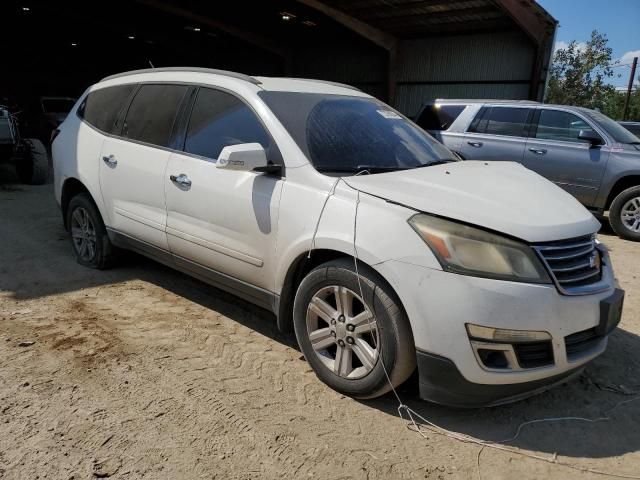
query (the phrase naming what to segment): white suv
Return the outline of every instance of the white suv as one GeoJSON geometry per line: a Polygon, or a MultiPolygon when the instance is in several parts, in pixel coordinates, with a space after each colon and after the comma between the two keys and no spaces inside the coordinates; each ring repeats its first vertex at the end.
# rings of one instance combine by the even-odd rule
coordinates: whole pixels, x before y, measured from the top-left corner
{"type": "Polygon", "coordinates": [[[60,128],[53,144],[56,196],[79,263],[98,269],[110,265],[117,248],[132,249],[275,312],[280,329],[294,328],[301,350],[320,379],[336,390],[358,398],[376,397],[404,381],[418,367],[421,398],[440,403],[463,406],[491,405],[524,397],[568,378],[605,349],[608,335],[619,322],[624,292],[615,288],[610,259],[595,237],[599,222],[570,195],[517,163],[456,162],[456,156],[396,111],[357,89],[328,82],[294,79],[252,77],[223,71],[188,68],[168,68],[130,72],[106,78],[86,91],[60,128]]]}

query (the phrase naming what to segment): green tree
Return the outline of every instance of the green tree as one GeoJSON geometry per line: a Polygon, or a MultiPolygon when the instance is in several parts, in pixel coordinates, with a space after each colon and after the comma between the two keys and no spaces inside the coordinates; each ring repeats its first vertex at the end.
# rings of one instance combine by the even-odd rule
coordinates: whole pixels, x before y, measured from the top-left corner
{"type": "Polygon", "coordinates": [[[587,107],[604,111],[607,105],[612,105],[616,92],[614,87],[606,81],[615,75],[611,67],[612,59],[612,49],[607,46],[608,40],[606,35],[594,30],[589,41],[585,44],[580,44],[574,40],[565,48],[559,49],[555,52],[550,70],[546,99],[548,103],[564,104],[587,107]]]}

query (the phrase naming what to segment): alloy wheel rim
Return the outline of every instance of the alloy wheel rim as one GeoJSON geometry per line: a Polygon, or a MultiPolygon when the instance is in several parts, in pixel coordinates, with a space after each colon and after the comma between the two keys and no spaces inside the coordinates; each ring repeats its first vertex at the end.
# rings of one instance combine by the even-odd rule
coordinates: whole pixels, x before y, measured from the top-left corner
{"type": "Polygon", "coordinates": [[[96,237],[95,228],[87,210],[82,207],[78,207],[73,212],[71,219],[71,232],[74,248],[79,257],[84,261],[89,261],[93,260],[96,254],[96,237]]]}
{"type": "Polygon", "coordinates": [[[621,213],[621,219],[624,226],[629,230],[635,233],[640,233],[640,197],[634,197],[625,203],[622,208],[621,213]]]}
{"type": "Polygon", "coordinates": [[[346,287],[334,285],[322,288],[314,295],[308,305],[306,319],[308,337],[316,355],[329,370],[340,377],[348,379],[358,379],[367,375],[374,369],[379,357],[379,335],[376,320],[370,309],[358,294],[346,287]]]}

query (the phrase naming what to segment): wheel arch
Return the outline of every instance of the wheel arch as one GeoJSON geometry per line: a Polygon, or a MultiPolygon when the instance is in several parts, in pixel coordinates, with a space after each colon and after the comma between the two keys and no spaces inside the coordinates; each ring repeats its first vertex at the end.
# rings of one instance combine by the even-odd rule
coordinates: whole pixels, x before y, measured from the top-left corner
{"type": "Polygon", "coordinates": [[[640,174],[635,174],[622,177],[618,179],[610,190],[605,205],[605,210],[609,209],[613,201],[620,193],[629,188],[636,186],[640,186],[640,174]]]}
{"type": "MultiPolygon", "coordinates": [[[[352,262],[354,258],[351,253],[347,253],[343,251],[325,248],[321,248],[310,251],[308,250],[298,255],[290,265],[285,276],[282,288],[280,293],[277,311],[277,325],[279,330],[283,332],[293,332],[293,305],[296,293],[301,282],[308,273],[316,267],[332,260],[345,259],[350,259],[352,262]]],[[[406,310],[399,295],[389,280],[388,280],[373,266],[359,259],[358,262],[359,267],[367,268],[374,272],[387,287],[390,293],[394,298],[398,305],[406,315],[406,310]]],[[[410,320],[409,327],[412,331],[410,320]]]]}
{"type": "Polygon", "coordinates": [[[88,188],[78,179],[74,177],[69,177],[64,182],[61,191],[61,199],[60,204],[62,212],[64,225],[65,229],[68,229],[67,220],[67,212],[69,204],[72,198],[81,193],[87,193],[95,205],[99,212],[100,212],[96,202],[88,188]]]}

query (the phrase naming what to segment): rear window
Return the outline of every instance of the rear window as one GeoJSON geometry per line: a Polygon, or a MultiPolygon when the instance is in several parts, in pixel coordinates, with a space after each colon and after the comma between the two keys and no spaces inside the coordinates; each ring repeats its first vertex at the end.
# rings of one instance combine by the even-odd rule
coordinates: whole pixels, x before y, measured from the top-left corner
{"type": "Polygon", "coordinates": [[[527,108],[501,107],[483,107],[478,114],[472,123],[468,131],[475,133],[481,133],[506,136],[516,136],[520,137],[525,136],[525,129],[531,109],[527,108]]]}
{"type": "Polygon", "coordinates": [[[0,120],[0,143],[10,143],[13,141],[13,137],[11,129],[9,123],[9,119],[2,117],[0,120]]]}
{"type": "Polygon", "coordinates": [[[159,146],[168,147],[178,109],[189,87],[182,85],[174,85],[154,84],[142,86],[133,99],[126,116],[122,131],[122,136],[135,140],[159,146]]]}
{"type": "Polygon", "coordinates": [[[636,124],[623,123],[622,126],[626,129],[632,133],[637,136],[640,135],[640,123],[636,124]]]}
{"type": "Polygon", "coordinates": [[[91,125],[100,130],[111,134],[116,133],[117,128],[116,123],[118,116],[136,85],[119,85],[121,86],[108,87],[90,92],[85,98],[78,109],[78,115],[91,125]]]}
{"type": "Polygon", "coordinates": [[[57,98],[42,99],[43,112],[48,113],[68,113],[74,105],[75,101],[71,99],[57,98]]]}
{"type": "Polygon", "coordinates": [[[436,131],[447,130],[458,117],[466,107],[462,105],[445,105],[436,104],[426,106],[423,110],[416,122],[422,129],[436,131]]]}

